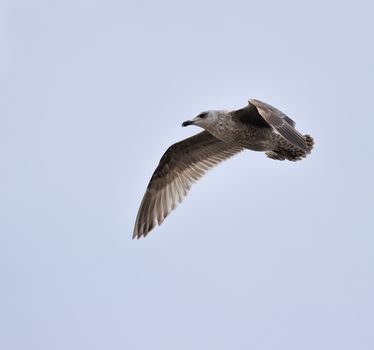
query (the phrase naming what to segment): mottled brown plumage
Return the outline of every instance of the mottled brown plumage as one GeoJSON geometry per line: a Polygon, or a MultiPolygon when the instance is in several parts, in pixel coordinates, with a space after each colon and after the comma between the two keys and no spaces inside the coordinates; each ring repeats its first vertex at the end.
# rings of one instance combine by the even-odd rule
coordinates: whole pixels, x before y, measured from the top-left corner
{"type": "Polygon", "coordinates": [[[192,184],[202,177],[210,168],[240,152],[244,148],[236,146],[229,145],[219,140],[206,131],[204,131],[179,142],[171,146],[162,157],[150,181],[140,206],[136,220],[134,232],[134,237],[146,236],[148,232],[152,230],[157,223],[161,224],[167,215],[182,201],[189,191],[192,184]]]}
{"type": "Polygon", "coordinates": [[[250,100],[248,106],[238,110],[230,111],[213,111],[203,112],[191,121],[184,122],[182,126],[195,125],[202,127],[204,131],[171,146],[162,157],[148,185],[139,209],[135,224],[133,238],[139,238],[148,234],[157,224],[161,224],[167,215],[184,199],[191,187],[192,183],[201,178],[207,170],[245,149],[265,152],[268,157],[273,159],[297,161],[308,155],[313,147],[313,138],[308,135],[302,135],[296,130],[294,121],[277,109],[263,102],[256,100],[250,100]]]}

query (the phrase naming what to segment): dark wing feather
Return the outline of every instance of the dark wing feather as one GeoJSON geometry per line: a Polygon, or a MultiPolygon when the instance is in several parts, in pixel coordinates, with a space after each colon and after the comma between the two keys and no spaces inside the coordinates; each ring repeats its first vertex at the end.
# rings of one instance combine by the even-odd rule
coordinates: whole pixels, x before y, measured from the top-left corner
{"type": "Polygon", "coordinates": [[[161,224],[165,218],[185,197],[189,191],[192,184],[198,180],[212,167],[240,152],[244,148],[237,146],[233,146],[225,143],[219,140],[206,131],[200,133],[172,145],[165,153],[162,157],[149,183],[141,203],[137,216],[134,229],[133,238],[139,238],[146,235],[154,228],[156,224],[161,224]]]}
{"type": "Polygon", "coordinates": [[[295,127],[296,124],[292,119],[285,115],[281,116],[281,118],[293,127],[295,127]]]}
{"type": "Polygon", "coordinates": [[[288,117],[282,112],[274,107],[263,102],[255,99],[251,99],[248,103],[255,106],[262,117],[267,123],[271,126],[282,136],[295,146],[303,150],[307,150],[308,147],[304,138],[302,134],[297,131],[294,127],[295,123],[288,117]]]}
{"type": "Polygon", "coordinates": [[[260,127],[270,127],[270,126],[259,113],[257,109],[253,104],[249,103],[246,107],[236,110],[232,111],[231,113],[234,117],[239,119],[242,123],[245,123],[260,127]]]}

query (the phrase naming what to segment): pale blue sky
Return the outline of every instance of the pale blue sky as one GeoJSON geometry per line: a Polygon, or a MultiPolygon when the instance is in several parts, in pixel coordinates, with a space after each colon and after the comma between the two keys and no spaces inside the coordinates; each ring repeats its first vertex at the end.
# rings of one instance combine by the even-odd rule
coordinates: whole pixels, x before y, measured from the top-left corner
{"type": "Polygon", "coordinates": [[[373,202],[374,150],[372,137],[374,88],[373,6],[371,1],[81,1],[3,0],[0,5],[0,274],[0,348],[5,350],[188,349],[286,349],[351,349],[374,349],[374,255],[373,202]],[[221,165],[196,184],[185,202],[145,239],[131,241],[135,216],[146,185],[163,152],[172,143],[199,131],[195,128],[180,128],[181,122],[207,109],[229,109],[244,106],[248,98],[257,98],[277,106],[295,120],[300,131],[315,136],[316,148],[309,158],[297,163],[272,161],[260,153],[246,152],[221,165]]]}

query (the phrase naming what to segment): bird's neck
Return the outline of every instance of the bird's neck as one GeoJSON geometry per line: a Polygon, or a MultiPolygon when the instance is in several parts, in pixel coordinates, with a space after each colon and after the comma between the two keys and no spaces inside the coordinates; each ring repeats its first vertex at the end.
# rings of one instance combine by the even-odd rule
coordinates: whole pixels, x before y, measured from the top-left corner
{"type": "Polygon", "coordinates": [[[223,141],[227,135],[227,132],[230,127],[231,122],[232,122],[230,114],[228,112],[230,111],[214,111],[215,113],[215,122],[210,124],[206,129],[209,132],[214,136],[223,141]]]}

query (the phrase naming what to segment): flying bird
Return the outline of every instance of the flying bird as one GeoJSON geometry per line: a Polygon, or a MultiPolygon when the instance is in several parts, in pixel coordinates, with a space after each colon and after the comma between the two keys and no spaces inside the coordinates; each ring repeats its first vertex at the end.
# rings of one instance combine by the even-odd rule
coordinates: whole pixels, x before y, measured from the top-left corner
{"type": "Polygon", "coordinates": [[[281,111],[270,105],[255,99],[250,99],[246,107],[236,110],[212,110],[200,113],[194,119],[183,122],[182,126],[195,125],[201,127],[204,131],[174,144],[165,152],[152,176],[140,205],[135,224],[133,238],[145,237],[157,224],[161,225],[168,214],[185,198],[193,183],[200,179],[207,171],[216,165],[246,149],[265,152],[270,159],[296,161],[305,157],[311,152],[314,142],[310,135],[303,135],[295,129],[295,122],[281,111]]]}

